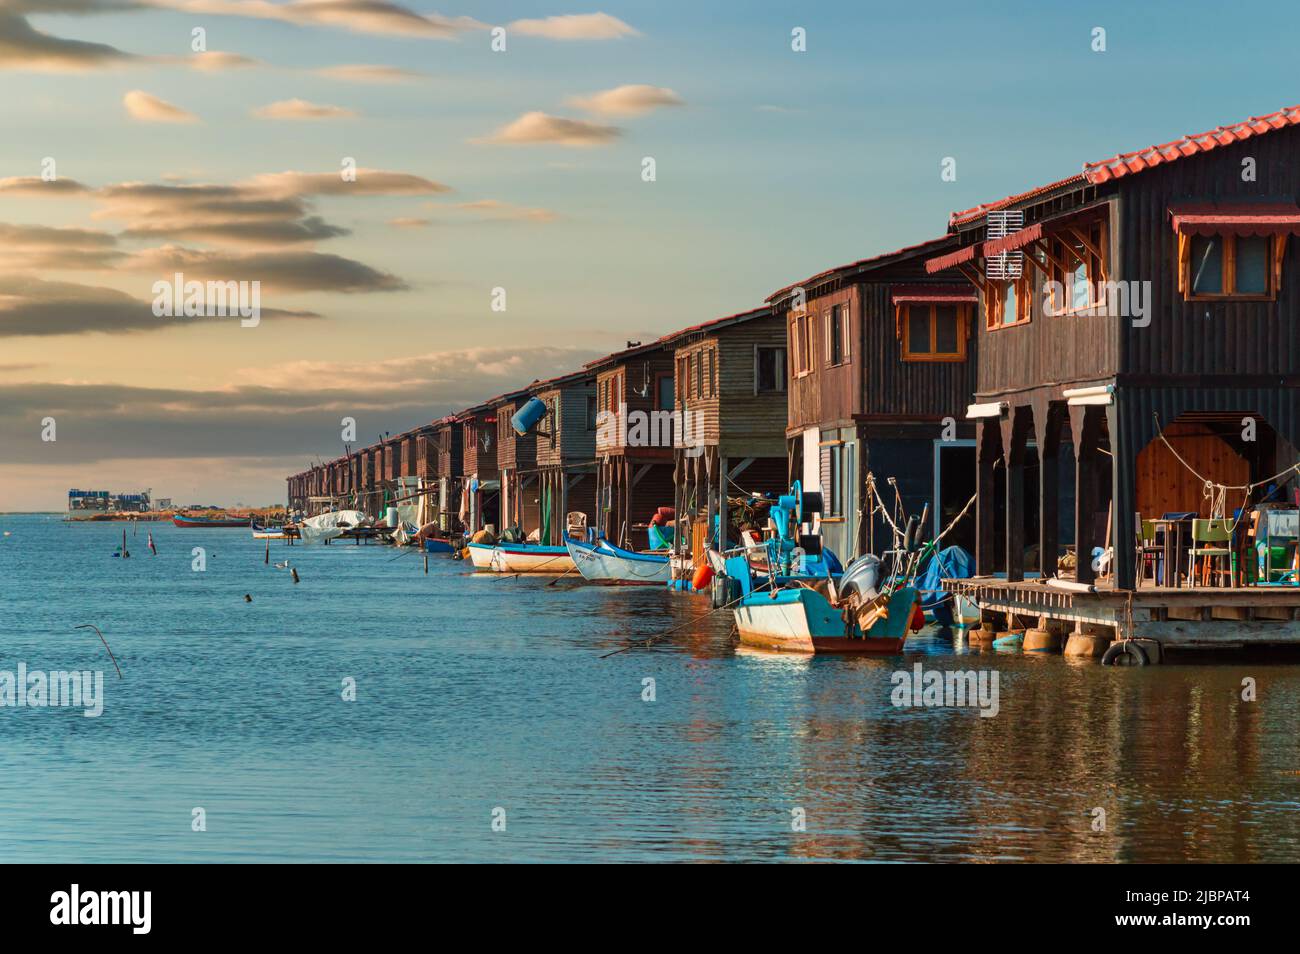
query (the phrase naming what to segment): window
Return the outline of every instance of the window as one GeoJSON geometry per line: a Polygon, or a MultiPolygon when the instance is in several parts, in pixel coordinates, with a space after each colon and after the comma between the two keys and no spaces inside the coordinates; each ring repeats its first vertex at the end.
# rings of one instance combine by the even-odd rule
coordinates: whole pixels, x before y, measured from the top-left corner
{"type": "Polygon", "coordinates": [[[1049,289],[1049,296],[1043,306],[1053,314],[1064,314],[1104,306],[1106,295],[1104,284],[1107,280],[1107,231],[1105,221],[1098,220],[1076,227],[1066,226],[1049,244],[1051,251],[1050,258],[1044,263],[1049,281],[1056,283],[1049,289]]]}
{"type": "Polygon", "coordinates": [[[903,341],[903,361],[963,361],[966,356],[966,322],[969,309],[964,305],[936,303],[915,303],[899,306],[902,312],[899,323],[903,341]]]}
{"type": "Polygon", "coordinates": [[[694,355],[694,362],[692,378],[693,389],[691,393],[693,397],[697,398],[701,397],[703,384],[702,363],[702,352],[698,351],[694,355]]]}
{"type": "Polygon", "coordinates": [[[703,352],[703,387],[706,396],[712,396],[714,393],[712,385],[713,381],[712,364],[712,354],[708,351],[703,352]]]}
{"type": "Polygon", "coordinates": [[[1180,288],[1188,299],[1239,298],[1272,298],[1275,294],[1274,248],[1271,238],[1261,236],[1212,235],[1179,235],[1180,288]]]}
{"type": "MultiPolygon", "coordinates": [[[[593,395],[586,395],[585,400],[586,431],[595,431],[597,427],[597,409],[596,400],[593,395]]],[[[557,406],[557,401],[553,398],[551,403],[552,419],[552,442],[554,443],[554,436],[559,427],[558,416],[554,413],[557,406]]]]}
{"type": "Polygon", "coordinates": [[[756,352],[755,393],[782,392],[786,387],[786,349],[778,347],[757,347],[756,352]]]}
{"type": "Polygon", "coordinates": [[[794,317],[791,323],[791,333],[790,338],[794,361],[793,370],[797,376],[811,372],[812,362],[808,315],[804,313],[794,317]]]}
{"type": "Polygon", "coordinates": [[[827,366],[834,366],[844,362],[846,358],[844,345],[847,334],[847,329],[844,317],[844,307],[840,305],[834,305],[825,314],[825,345],[827,366]]]}
{"type": "Polygon", "coordinates": [[[658,373],[656,377],[656,410],[672,410],[674,406],[674,380],[672,375],[667,373],[658,373]]]}

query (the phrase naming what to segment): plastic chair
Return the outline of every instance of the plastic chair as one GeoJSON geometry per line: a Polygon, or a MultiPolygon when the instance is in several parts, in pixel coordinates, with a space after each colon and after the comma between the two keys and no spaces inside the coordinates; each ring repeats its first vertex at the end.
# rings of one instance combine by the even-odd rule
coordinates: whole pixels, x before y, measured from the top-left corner
{"type": "Polygon", "coordinates": [[[577,539],[581,539],[586,536],[587,526],[587,513],[579,511],[572,511],[567,514],[565,536],[577,539]]]}
{"type": "Polygon", "coordinates": [[[1138,586],[1146,576],[1147,568],[1150,568],[1150,579],[1153,585],[1158,582],[1158,575],[1159,562],[1163,555],[1164,549],[1163,543],[1156,542],[1157,532],[1153,521],[1142,520],[1138,515],[1137,523],[1138,537],[1137,541],[1141,572],[1137,580],[1138,586]]]}
{"type": "Polygon", "coordinates": [[[1194,519],[1192,523],[1192,545],[1189,551],[1189,565],[1188,576],[1189,586],[1195,586],[1195,565],[1198,557],[1211,560],[1209,567],[1202,566],[1211,581],[1217,576],[1227,574],[1229,578],[1229,586],[1235,587],[1237,564],[1236,555],[1230,545],[1234,521],[1227,519],[1214,519],[1210,520],[1194,519]],[[1228,569],[1216,564],[1216,560],[1228,560],[1228,569]],[[1221,546],[1203,546],[1203,544],[1226,544],[1221,546]]]}

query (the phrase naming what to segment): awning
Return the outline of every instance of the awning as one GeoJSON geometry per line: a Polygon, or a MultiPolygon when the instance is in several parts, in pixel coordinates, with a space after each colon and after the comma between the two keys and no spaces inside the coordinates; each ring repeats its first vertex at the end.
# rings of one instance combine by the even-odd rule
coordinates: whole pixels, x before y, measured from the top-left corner
{"type": "Polygon", "coordinates": [[[1170,208],[1173,230],[1181,235],[1205,235],[1226,234],[1253,236],[1300,234],[1300,208],[1294,203],[1228,203],[1207,202],[1180,204],[1170,208]]]}
{"type": "Polygon", "coordinates": [[[1003,253],[1020,249],[1043,236],[1043,224],[1039,222],[1020,229],[1002,238],[990,240],[984,243],[982,253],[984,257],[989,258],[1003,253]]]}
{"type": "Polygon", "coordinates": [[[954,304],[975,303],[978,299],[976,289],[967,285],[950,284],[948,285],[897,285],[892,287],[891,303],[895,305],[913,303],[954,304]]]}
{"type": "Polygon", "coordinates": [[[925,267],[928,274],[934,274],[967,262],[971,261],[979,250],[980,246],[975,244],[944,255],[929,259],[925,262],[925,267]]]}

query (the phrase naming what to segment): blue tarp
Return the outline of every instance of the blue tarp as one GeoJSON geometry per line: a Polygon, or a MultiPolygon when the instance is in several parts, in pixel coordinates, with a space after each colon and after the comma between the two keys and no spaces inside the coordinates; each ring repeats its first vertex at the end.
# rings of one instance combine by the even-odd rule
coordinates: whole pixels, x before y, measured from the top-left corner
{"type": "Polygon", "coordinates": [[[936,621],[944,625],[951,625],[953,619],[949,594],[940,588],[942,579],[964,579],[974,576],[974,558],[969,552],[958,546],[953,546],[940,551],[930,558],[918,579],[917,586],[922,592],[922,609],[933,614],[936,621]]]}

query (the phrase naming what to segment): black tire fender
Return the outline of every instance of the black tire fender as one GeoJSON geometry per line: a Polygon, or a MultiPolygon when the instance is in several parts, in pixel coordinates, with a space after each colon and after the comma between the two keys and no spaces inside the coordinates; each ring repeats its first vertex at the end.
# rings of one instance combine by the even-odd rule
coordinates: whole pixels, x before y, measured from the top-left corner
{"type": "Polygon", "coordinates": [[[1120,639],[1113,642],[1106,650],[1102,657],[1102,665],[1109,666],[1147,666],[1149,661],[1145,651],[1139,644],[1131,640],[1120,639]]]}

